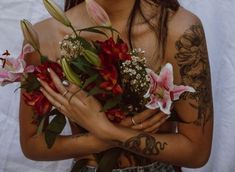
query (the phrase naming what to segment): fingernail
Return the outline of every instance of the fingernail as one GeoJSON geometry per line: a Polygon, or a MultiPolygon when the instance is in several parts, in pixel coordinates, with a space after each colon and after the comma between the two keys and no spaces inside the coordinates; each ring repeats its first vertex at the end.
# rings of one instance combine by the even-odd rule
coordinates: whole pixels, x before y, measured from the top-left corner
{"type": "Polygon", "coordinates": [[[37,78],[38,81],[41,82],[40,78],[37,78]]]}
{"type": "Polygon", "coordinates": [[[50,68],[47,68],[47,70],[50,74],[50,68]]]}

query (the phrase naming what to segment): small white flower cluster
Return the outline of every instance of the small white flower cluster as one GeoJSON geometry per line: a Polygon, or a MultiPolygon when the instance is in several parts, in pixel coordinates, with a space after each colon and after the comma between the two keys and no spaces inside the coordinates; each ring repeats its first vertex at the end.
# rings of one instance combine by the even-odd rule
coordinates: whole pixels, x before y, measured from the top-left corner
{"type": "Polygon", "coordinates": [[[59,43],[61,51],[60,50],[61,57],[64,57],[70,59],[76,58],[80,53],[81,51],[80,41],[75,38],[77,37],[73,34],[71,35],[66,35],[62,41],[60,42],[59,43]]]}
{"type": "Polygon", "coordinates": [[[149,86],[149,78],[147,77],[146,66],[146,60],[144,56],[143,57],[144,53],[145,52],[140,49],[134,49],[131,53],[131,58],[133,59],[125,61],[121,65],[121,69],[122,81],[125,87],[129,87],[127,88],[134,93],[138,93],[138,94],[142,95],[142,93],[146,91],[146,90],[149,86]]]}

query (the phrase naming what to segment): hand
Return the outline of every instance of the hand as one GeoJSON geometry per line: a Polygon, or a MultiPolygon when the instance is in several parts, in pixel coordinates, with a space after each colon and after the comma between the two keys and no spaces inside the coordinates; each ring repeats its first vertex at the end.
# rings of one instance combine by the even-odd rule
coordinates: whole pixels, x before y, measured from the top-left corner
{"type": "Polygon", "coordinates": [[[112,124],[108,120],[103,112],[100,112],[101,106],[99,102],[92,96],[88,97],[86,93],[78,87],[71,83],[69,87],[64,86],[59,78],[51,68],[49,72],[52,79],[59,93],[53,90],[45,81],[39,80],[42,86],[40,89],[41,91],[51,103],[54,106],[62,113],[70,119],[75,122],[82,127],[101,138],[105,137],[103,131],[107,130],[106,125],[112,124]]]}
{"type": "Polygon", "coordinates": [[[129,117],[123,120],[122,120],[120,124],[123,126],[130,127],[133,129],[140,130],[151,133],[156,133],[159,129],[162,124],[170,117],[159,110],[152,110],[148,109],[132,117],[129,117]]]}

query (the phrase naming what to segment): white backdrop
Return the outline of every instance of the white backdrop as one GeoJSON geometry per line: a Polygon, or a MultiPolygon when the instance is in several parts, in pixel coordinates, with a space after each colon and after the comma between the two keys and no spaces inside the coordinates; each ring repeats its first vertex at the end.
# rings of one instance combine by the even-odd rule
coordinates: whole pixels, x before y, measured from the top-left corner
{"type": "MultiPolygon", "coordinates": [[[[235,7],[235,0],[181,0],[183,6],[192,11],[200,17],[204,25],[207,38],[212,74],[213,91],[215,111],[215,119],[213,145],[211,157],[207,165],[200,169],[196,170],[184,169],[185,172],[195,171],[200,172],[233,172],[235,167],[234,161],[235,157],[234,144],[235,146],[235,136],[234,132],[235,128],[234,122],[235,122],[234,106],[235,96],[235,41],[235,33],[234,35],[235,25],[234,21],[235,15],[234,9],[235,7]]],[[[0,88],[0,172],[62,172],[69,171],[71,161],[49,162],[36,162],[28,160],[22,155],[19,144],[18,114],[19,94],[17,91],[14,95],[14,91],[19,85],[17,84],[0,88]]],[[[25,18],[34,23],[49,16],[42,6],[41,1],[35,0],[1,0],[0,5],[0,53],[4,52],[6,48],[11,52],[13,56],[17,56],[20,52],[21,48],[22,37],[19,25],[19,20],[25,18]]],[[[64,0],[56,0],[62,5],[64,0]]]]}

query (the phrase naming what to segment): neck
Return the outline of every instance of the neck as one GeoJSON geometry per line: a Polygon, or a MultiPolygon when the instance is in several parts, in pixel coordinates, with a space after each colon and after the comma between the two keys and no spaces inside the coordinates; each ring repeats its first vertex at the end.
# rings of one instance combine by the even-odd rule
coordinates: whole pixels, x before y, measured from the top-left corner
{"type": "Polygon", "coordinates": [[[127,20],[130,14],[135,2],[135,0],[96,0],[104,9],[108,14],[112,23],[119,22],[117,21],[123,20],[127,20]]]}

